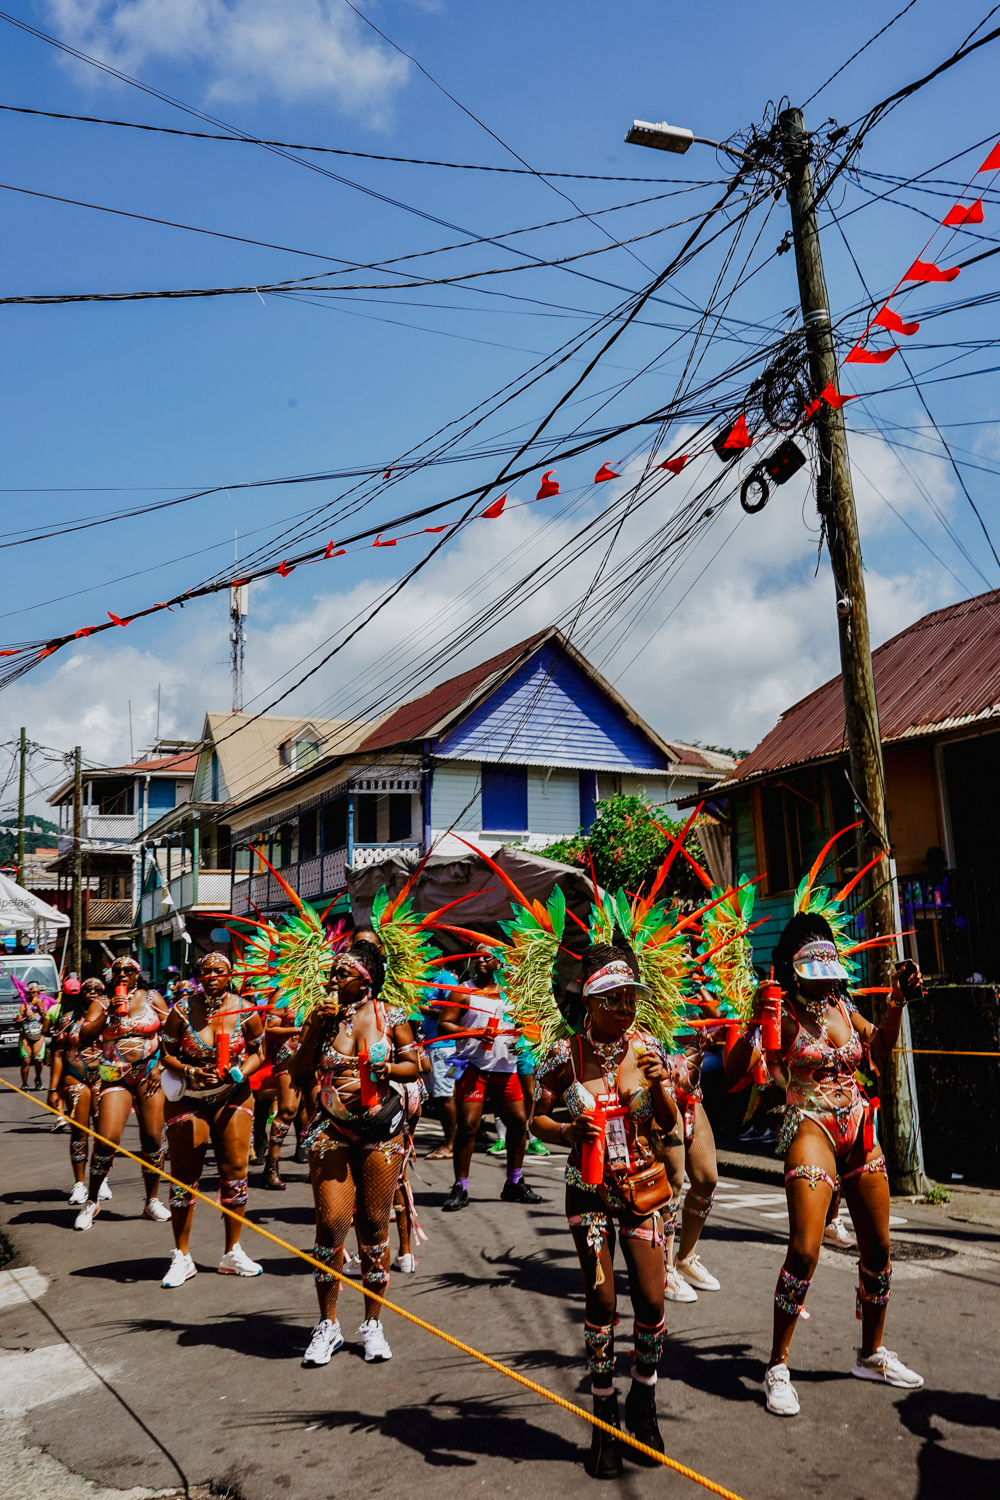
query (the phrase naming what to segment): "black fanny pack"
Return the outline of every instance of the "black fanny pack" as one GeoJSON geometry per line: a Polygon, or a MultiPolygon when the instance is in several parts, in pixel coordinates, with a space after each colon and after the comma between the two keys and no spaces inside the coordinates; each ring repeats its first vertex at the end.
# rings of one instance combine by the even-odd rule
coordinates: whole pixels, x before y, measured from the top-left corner
{"type": "Polygon", "coordinates": [[[391,1089],[388,1097],[376,1112],[352,1116],[349,1122],[343,1122],[359,1139],[367,1143],[389,1140],[399,1134],[403,1127],[404,1113],[404,1105],[395,1089],[391,1089]]]}

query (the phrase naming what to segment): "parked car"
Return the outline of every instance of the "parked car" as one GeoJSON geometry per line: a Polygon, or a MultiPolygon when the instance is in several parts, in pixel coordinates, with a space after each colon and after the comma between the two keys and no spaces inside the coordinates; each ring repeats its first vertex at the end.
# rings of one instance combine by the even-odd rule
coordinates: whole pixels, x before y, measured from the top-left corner
{"type": "Polygon", "coordinates": [[[21,1001],[11,977],[15,976],[24,984],[37,980],[43,992],[56,996],[59,994],[59,978],[54,958],[45,954],[38,955],[0,956],[0,1061],[11,1061],[10,1054],[18,1042],[17,1017],[21,1001]]]}

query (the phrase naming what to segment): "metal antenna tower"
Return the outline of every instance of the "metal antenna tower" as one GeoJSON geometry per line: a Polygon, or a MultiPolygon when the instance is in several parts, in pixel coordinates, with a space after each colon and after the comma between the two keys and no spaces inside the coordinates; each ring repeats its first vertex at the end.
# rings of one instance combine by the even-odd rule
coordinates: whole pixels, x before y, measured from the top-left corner
{"type": "MultiPolygon", "coordinates": [[[[230,594],[232,697],[232,712],[240,715],[243,711],[243,682],[246,634],[245,625],[249,602],[249,583],[230,586],[230,594]]],[[[238,536],[234,543],[234,559],[238,564],[238,536]]]]}

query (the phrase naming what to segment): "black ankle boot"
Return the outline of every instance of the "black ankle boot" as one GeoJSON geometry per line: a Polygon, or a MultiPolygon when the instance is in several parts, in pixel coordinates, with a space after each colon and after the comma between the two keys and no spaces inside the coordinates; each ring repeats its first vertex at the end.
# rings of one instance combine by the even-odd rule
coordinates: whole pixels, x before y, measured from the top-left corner
{"type": "MultiPolygon", "coordinates": [[[[656,1412],[655,1385],[648,1385],[633,1379],[625,1404],[625,1418],[628,1429],[638,1441],[659,1452],[664,1452],[664,1445],[658,1426],[656,1412]]],[[[629,1449],[629,1458],[641,1466],[658,1467],[656,1460],[634,1449],[629,1449]]]]}
{"type": "MultiPolygon", "coordinates": [[[[591,1477],[599,1479],[616,1479],[623,1476],[623,1466],[620,1443],[617,1438],[595,1427],[593,1431],[591,1449],[584,1462],[586,1471],[591,1477]]],[[[594,1396],[594,1415],[600,1420],[619,1429],[620,1424],[617,1393],[604,1397],[594,1396]]]]}

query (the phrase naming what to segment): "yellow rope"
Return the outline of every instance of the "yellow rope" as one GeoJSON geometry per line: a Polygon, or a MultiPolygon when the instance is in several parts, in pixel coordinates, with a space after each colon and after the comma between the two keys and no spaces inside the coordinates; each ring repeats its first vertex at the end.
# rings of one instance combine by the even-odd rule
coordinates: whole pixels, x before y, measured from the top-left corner
{"type": "MultiPolygon", "coordinates": [[[[650,1457],[727,1500],[743,1500],[740,1496],[660,1452],[640,1442],[629,1434],[601,1421],[590,1413],[402,1308],[378,1295],[360,1287],[348,1277],[335,1271],[298,1248],[220,1204],[200,1191],[175,1178],[161,1168],[156,1168],[119,1144],[115,1144],[89,1127],[70,1120],[72,1125],[119,1153],[138,1163],[144,1171],[153,1171],[168,1181],[306,1262],[315,1269],[338,1280],[413,1324],[441,1339],[457,1349],[599,1429],[616,1437],[623,1443],[650,1457]]],[[[28,1100],[57,1115],[59,1111],[4,1079],[0,1079],[4,1085],[28,1100]]]]}
{"type": "Polygon", "coordinates": [[[928,1055],[950,1057],[985,1057],[1000,1058],[1000,1052],[994,1051],[949,1051],[938,1049],[897,1048],[892,1051],[899,1053],[907,1053],[911,1055],[928,1055]]]}

